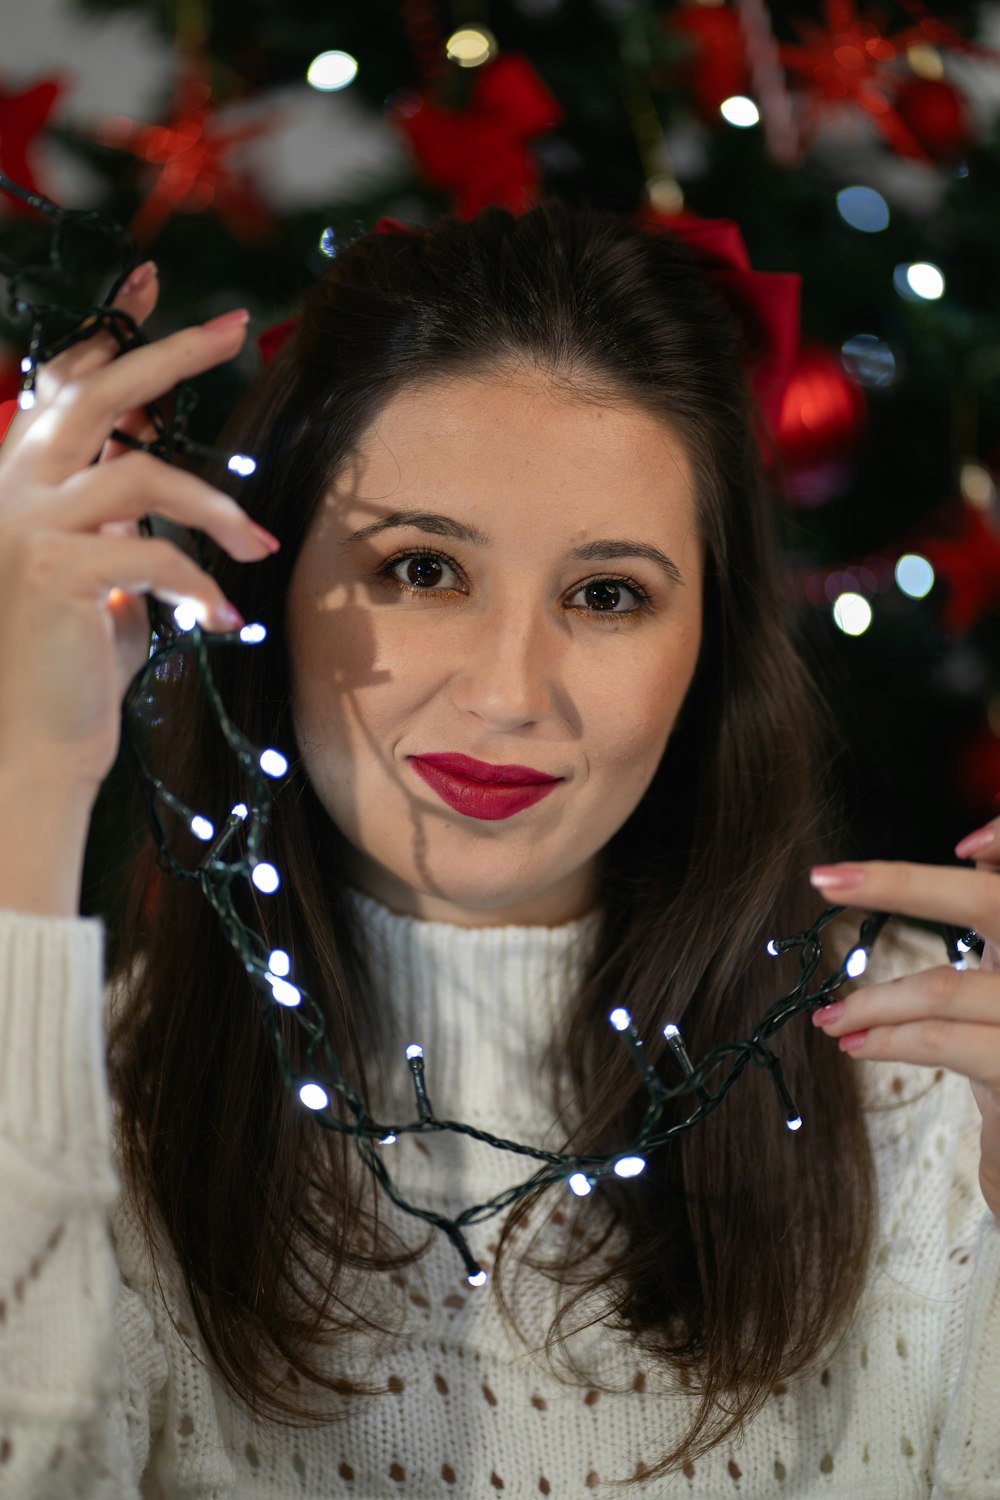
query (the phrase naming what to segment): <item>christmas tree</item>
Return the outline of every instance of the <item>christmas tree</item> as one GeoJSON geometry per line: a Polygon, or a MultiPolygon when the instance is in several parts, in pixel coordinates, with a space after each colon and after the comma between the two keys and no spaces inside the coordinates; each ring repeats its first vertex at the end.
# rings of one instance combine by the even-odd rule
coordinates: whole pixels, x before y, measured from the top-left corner
{"type": "MultiPolygon", "coordinates": [[[[838,752],[849,817],[842,854],[949,862],[955,839],[1000,811],[1000,280],[993,274],[1000,226],[1000,6],[857,5],[848,0],[785,6],[640,0],[416,0],[316,8],[300,0],[214,5],[43,0],[6,29],[0,77],[0,170],[68,206],[97,209],[126,226],[160,269],[162,293],[151,337],[245,304],[258,332],[287,318],[301,292],[341,247],[385,215],[415,224],[497,202],[519,213],[546,194],[657,220],[723,219],[737,223],[755,269],[802,275],[802,341],[773,404],[774,520],[786,560],[789,610],[822,694],[832,703],[846,750],[838,752]]],[[[142,825],[120,760],[97,802],[88,854],[82,910],[114,915],[121,869],[142,825]]],[[[252,339],[238,361],[201,379],[193,435],[209,443],[260,358],[252,339]]],[[[35,258],[48,228],[9,196],[0,199],[0,254],[35,258]]],[[[0,319],[0,401],[16,399],[25,328],[9,316],[0,319]]]]}

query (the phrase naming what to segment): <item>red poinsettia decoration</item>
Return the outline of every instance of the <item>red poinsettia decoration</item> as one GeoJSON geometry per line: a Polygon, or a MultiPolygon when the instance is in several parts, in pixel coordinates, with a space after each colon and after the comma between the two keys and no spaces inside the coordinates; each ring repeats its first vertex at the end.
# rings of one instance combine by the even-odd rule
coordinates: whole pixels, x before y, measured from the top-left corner
{"type": "Polygon", "coordinates": [[[454,210],[459,218],[470,219],[484,206],[497,205],[522,214],[538,200],[539,170],[530,147],[534,138],[558,125],[563,117],[560,107],[526,59],[512,54],[500,56],[477,70],[469,106],[459,113],[443,109],[426,94],[412,94],[394,104],[389,117],[405,136],[428,183],[449,191],[455,198],[454,210]]]}
{"type": "Polygon", "coordinates": [[[210,85],[194,75],[180,79],[174,111],[166,124],[143,125],[122,116],[106,120],[97,134],[101,143],[129,153],[148,163],[154,173],[152,188],[129,227],[139,244],[151,242],[174,212],[195,213],[210,209],[220,217],[240,240],[258,239],[274,226],[272,217],[246,178],[232,168],[226,157],[236,147],[268,131],[274,121],[258,121],[224,130],[214,125],[210,85]]]}
{"type": "MultiPolygon", "coordinates": [[[[8,92],[0,85],[0,170],[20,186],[34,193],[43,194],[34,174],[31,157],[34,140],[43,129],[64,87],[62,79],[50,78],[18,92],[8,92]]],[[[12,212],[32,212],[11,195],[4,195],[4,206],[12,212]]]]}
{"type": "Polygon", "coordinates": [[[941,530],[918,538],[911,549],[926,557],[946,586],[947,594],[942,607],[942,621],[948,630],[957,634],[964,634],[985,615],[1000,611],[1000,531],[989,514],[956,501],[946,513],[941,530]]]}
{"type": "Polygon", "coordinates": [[[823,25],[799,17],[792,22],[800,38],[800,44],[780,46],[780,59],[801,81],[808,100],[801,127],[804,140],[813,138],[825,110],[850,103],[863,109],[891,146],[903,156],[926,160],[933,154],[910,118],[913,100],[906,95],[910,82],[905,75],[888,67],[915,45],[931,46],[981,53],[985,51],[970,43],[951,25],[927,14],[919,4],[908,7],[920,18],[912,25],[890,35],[883,31],[879,12],[859,14],[855,0],[823,0],[823,25]]]}

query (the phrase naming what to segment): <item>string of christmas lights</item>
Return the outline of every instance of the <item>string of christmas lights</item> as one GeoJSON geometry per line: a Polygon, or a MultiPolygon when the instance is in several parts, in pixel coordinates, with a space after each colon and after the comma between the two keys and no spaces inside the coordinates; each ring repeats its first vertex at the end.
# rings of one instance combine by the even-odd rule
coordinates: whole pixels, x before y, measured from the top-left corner
{"type": "MultiPolygon", "coordinates": [[[[774,957],[799,949],[800,975],[792,990],[774,1001],[746,1038],[714,1048],[696,1065],[689,1056],[678,1024],[666,1019],[660,1033],[681,1077],[671,1086],[662,1081],[652,1049],[640,1035],[625,1004],[615,1005],[607,1019],[633,1057],[649,1100],[634,1140],[612,1154],[571,1155],[543,1150],[437,1115],[428,1091],[423,1047],[415,1040],[404,1051],[414,1090],[417,1119],[397,1122],[376,1121],[360,1094],[348,1082],[327,1036],[322,1011],[308,992],[292,981],[289,955],[279,948],[269,950],[236,914],[233,888],[247,879],[264,895],[280,888],[280,872],[261,856],[274,800],[273,782],[286,774],[288,762],[278,749],[255,747],[230,719],[212,677],[208,659],[209,643],[255,645],[267,639],[266,626],[256,623],[219,635],[202,630],[194,603],[181,604],[171,613],[147,594],[152,639],[148,660],[129,686],[124,702],[123,740],[142,791],[162,870],[178,879],[196,882],[213,908],[254,989],[284,1083],[321,1128],[352,1135],[359,1157],[384,1192],[402,1211],[442,1231],[458,1251],[470,1286],[483,1286],[488,1273],[475,1261],[464,1234],[467,1227],[492,1217],[535,1190],[561,1183],[581,1198],[611,1178],[630,1179],[644,1172],[648,1156],[716,1110],[749,1064],[767,1069],[787,1129],[797,1131],[804,1121],[784,1082],[779,1058],[767,1043],[790,1021],[827,1003],[843,985],[865,973],[872,951],[891,913],[872,913],[861,922],[856,942],[839,968],[811,990],[822,956],[821,931],[847,908],[831,905],[802,933],[769,941],[766,951],[774,957]],[[139,722],[148,683],[174,655],[192,652],[217,722],[251,787],[250,801],[234,805],[217,837],[213,821],[180,800],[150,770],[140,750],[139,722]],[[525,1181],[450,1217],[409,1202],[386,1166],[386,1150],[402,1136],[446,1132],[461,1135],[539,1164],[525,1181]],[[194,870],[174,859],[160,815],[164,806],[210,848],[194,870]],[[283,1013],[293,1015],[306,1042],[300,1069],[291,1066],[279,1023],[283,1013]],[[690,1093],[697,1104],[685,1120],[665,1127],[663,1117],[670,1100],[690,1093]],[[246,830],[246,854],[240,859],[222,857],[237,831],[246,830]]],[[[129,314],[109,306],[137,258],[134,244],[124,230],[98,213],[66,211],[0,174],[0,187],[46,215],[55,227],[46,264],[20,267],[0,258],[0,272],[8,277],[10,311],[31,321],[19,406],[28,410],[34,403],[34,380],[39,364],[101,330],[112,332],[122,353],[147,341],[129,314]],[[80,308],[61,301],[33,302],[23,289],[31,280],[52,288],[69,281],[68,235],[80,227],[117,246],[119,272],[104,304],[80,308]]],[[[225,455],[188,439],[185,426],[197,398],[184,383],[177,388],[176,415],[169,423],[155,404],[147,408],[156,436],[146,443],[114,430],[111,437],[170,462],[177,452],[221,460],[238,476],[254,472],[255,461],[246,454],[225,455]]],[[[911,923],[942,936],[950,962],[959,969],[978,940],[976,933],[932,923],[911,923]]],[[[207,552],[202,534],[195,534],[200,566],[206,568],[207,552]]],[[[139,522],[143,535],[153,534],[149,517],[139,522]]]]}

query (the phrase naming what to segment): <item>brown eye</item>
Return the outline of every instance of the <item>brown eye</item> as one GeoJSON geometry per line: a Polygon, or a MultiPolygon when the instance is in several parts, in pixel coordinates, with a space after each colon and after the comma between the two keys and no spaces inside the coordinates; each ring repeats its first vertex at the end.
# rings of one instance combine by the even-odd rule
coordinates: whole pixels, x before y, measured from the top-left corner
{"type": "Polygon", "coordinates": [[[648,608],[649,595],[636,583],[614,578],[597,579],[579,587],[571,597],[571,603],[579,598],[582,602],[573,606],[593,615],[617,616],[636,615],[648,608]]]}
{"type": "Polygon", "coordinates": [[[416,552],[398,556],[387,563],[381,571],[383,576],[412,592],[444,592],[461,587],[456,567],[445,556],[429,552],[416,552]]]}
{"type": "Polygon", "coordinates": [[[439,582],[443,571],[441,563],[437,558],[418,556],[408,560],[406,567],[406,581],[415,587],[429,587],[439,582]]]}
{"type": "Polygon", "coordinates": [[[617,585],[604,581],[588,584],[583,591],[587,606],[599,610],[616,610],[621,598],[621,591],[617,585]]]}

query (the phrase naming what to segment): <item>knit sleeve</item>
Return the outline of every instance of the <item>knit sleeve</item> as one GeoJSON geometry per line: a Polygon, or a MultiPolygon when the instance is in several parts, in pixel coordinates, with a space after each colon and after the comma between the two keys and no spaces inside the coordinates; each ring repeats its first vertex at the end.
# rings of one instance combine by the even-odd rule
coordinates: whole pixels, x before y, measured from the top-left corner
{"type": "Polygon", "coordinates": [[[1000,1493],[1000,1224],[987,1209],[978,1227],[974,1269],[965,1300],[964,1334],[956,1380],[947,1407],[947,1416],[937,1451],[932,1500],[995,1500],[1000,1493]]]}
{"type": "Polygon", "coordinates": [[[103,926],[98,919],[45,917],[0,910],[0,1500],[137,1500],[150,1446],[150,1411],[166,1378],[166,1360],[147,1307],[122,1281],[108,1225],[120,1189],[112,1158],[111,1117],[103,1037],[103,926]]]}
{"type": "MultiPolygon", "coordinates": [[[[877,1280],[877,1290],[897,1297],[900,1320],[908,1314],[909,1363],[925,1361],[928,1375],[936,1383],[936,1416],[929,1437],[927,1476],[929,1500],[1000,1500],[1000,1225],[987,1207],[979,1182],[981,1116],[967,1080],[943,1069],[873,1062],[864,1067],[868,1100],[874,1111],[869,1120],[879,1173],[887,1244],[893,1258],[877,1280]]],[[[943,964],[947,956],[939,938],[905,928],[875,949],[867,976],[870,983],[893,979],[943,964]]]]}
{"type": "MultiPolygon", "coordinates": [[[[927,1090],[928,1068],[884,1068],[882,1078],[909,1080],[915,1093],[924,1095],[921,1111],[922,1130],[916,1126],[912,1136],[921,1143],[914,1159],[924,1177],[938,1155],[937,1142],[947,1142],[941,1159],[950,1169],[941,1202],[945,1205],[941,1226],[946,1263],[934,1282],[934,1294],[943,1300],[942,1342],[939,1351],[943,1420],[934,1454],[931,1500],[996,1500],[1000,1495],[1000,1228],[979,1187],[982,1117],[968,1082],[954,1074],[934,1074],[934,1089],[927,1090]]],[[[873,981],[899,977],[947,962],[940,939],[910,931],[890,944],[880,967],[873,962],[873,981]]],[[[918,1201],[919,1189],[914,1182],[905,1195],[911,1209],[918,1201]]],[[[977,969],[980,961],[972,956],[970,966],[977,969]]]]}

